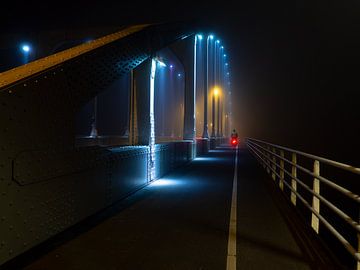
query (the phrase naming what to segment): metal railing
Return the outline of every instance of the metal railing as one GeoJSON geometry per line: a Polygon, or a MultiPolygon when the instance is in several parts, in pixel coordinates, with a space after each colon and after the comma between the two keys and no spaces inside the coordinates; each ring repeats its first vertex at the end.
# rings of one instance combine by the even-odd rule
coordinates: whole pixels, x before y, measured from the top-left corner
{"type": "Polygon", "coordinates": [[[360,270],[360,224],[343,211],[327,198],[320,193],[320,185],[323,184],[353,201],[359,210],[360,197],[351,191],[326,178],[320,174],[320,166],[324,165],[337,168],[351,173],[356,175],[360,175],[360,168],[355,167],[310,154],[273,144],[250,138],[246,138],[246,144],[248,148],[260,162],[275,182],[278,181],[280,189],[284,192],[284,187],[288,188],[290,193],[290,201],[296,207],[297,200],[300,200],[307,209],[311,211],[311,226],[318,235],[319,233],[319,224],[322,223],[328,230],[344,247],[356,260],[356,269],[360,270]],[[348,239],[337,230],[335,224],[333,224],[320,213],[320,204],[324,205],[352,228],[358,239],[357,247],[353,246],[348,239]],[[312,171],[299,164],[298,157],[313,163],[312,171]],[[298,171],[305,175],[312,177],[312,187],[305,183],[304,179],[299,179],[298,171]],[[304,195],[299,192],[298,186],[301,186],[302,192],[307,191],[312,198],[312,203],[308,202],[304,195]],[[287,175],[291,182],[285,180],[287,175]],[[286,157],[291,155],[291,159],[286,157]]]}

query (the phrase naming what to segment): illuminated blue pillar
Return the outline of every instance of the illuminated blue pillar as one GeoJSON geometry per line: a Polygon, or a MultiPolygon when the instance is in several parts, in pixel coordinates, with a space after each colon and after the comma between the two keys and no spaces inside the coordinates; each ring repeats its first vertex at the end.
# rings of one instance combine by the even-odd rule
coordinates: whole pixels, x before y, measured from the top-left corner
{"type": "Polygon", "coordinates": [[[148,181],[154,180],[154,148],[155,141],[154,134],[154,111],[153,94],[154,80],[153,60],[150,58],[142,63],[142,64],[133,70],[133,93],[136,105],[132,108],[137,111],[131,113],[137,117],[132,119],[137,122],[133,124],[134,128],[132,136],[133,136],[138,145],[149,146],[148,166],[147,167],[148,181]]]}
{"type": "Polygon", "coordinates": [[[205,74],[204,93],[204,126],[202,138],[207,139],[209,138],[208,131],[208,98],[209,78],[209,66],[208,68],[209,62],[209,39],[212,40],[214,36],[210,35],[209,35],[206,40],[205,53],[206,57],[205,58],[205,69],[204,76],[205,74]]]}
{"type": "Polygon", "coordinates": [[[139,145],[150,145],[150,135],[151,130],[150,123],[150,83],[151,63],[153,62],[149,59],[145,61],[133,71],[133,85],[136,101],[136,109],[135,107],[137,117],[136,118],[136,130],[134,131],[135,141],[137,141],[139,145]]]}
{"type": "Polygon", "coordinates": [[[184,71],[185,86],[184,93],[184,119],[183,140],[195,140],[195,102],[195,87],[196,79],[194,69],[194,60],[195,52],[194,48],[197,38],[194,36],[189,36],[191,37],[182,40],[170,46],[172,50],[183,65],[184,71]]]}
{"type": "Polygon", "coordinates": [[[149,102],[150,130],[149,146],[150,150],[149,162],[150,176],[150,181],[155,180],[155,127],[155,121],[154,106],[155,84],[156,65],[157,65],[156,61],[153,57],[151,61],[150,83],[150,97],[149,102]]]}
{"type": "Polygon", "coordinates": [[[194,62],[196,50],[194,49],[196,45],[197,38],[192,36],[193,37],[189,39],[189,43],[186,50],[186,53],[182,54],[178,54],[183,64],[185,72],[185,91],[184,122],[184,132],[183,136],[184,140],[194,140],[196,135],[195,130],[196,126],[195,125],[195,93],[196,89],[195,88],[196,78],[194,62]]]}

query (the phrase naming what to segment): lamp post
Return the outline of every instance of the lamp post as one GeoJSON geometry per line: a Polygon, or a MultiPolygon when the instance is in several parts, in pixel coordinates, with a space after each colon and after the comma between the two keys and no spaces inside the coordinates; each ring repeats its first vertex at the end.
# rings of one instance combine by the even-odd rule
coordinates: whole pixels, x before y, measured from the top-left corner
{"type": "Polygon", "coordinates": [[[217,96],[218,98],[219,92],[218,88],[215,87],[213,91],[212,100],[212,130],[211,137],[215,137],[216,136],[215,131],[215,103],[216,101],[215,100],[217,96]]]}
{"type": "Polygon", "coordinates": [[[215,95],[217,96],[217,126],[216,137],[220,137],[220,116],[221,118],[220,109],[220,98],[219,94],[215,95]]]}
{"type": "MultiPolygon", "coordinates": [[[[222,99],[218,109],[219,121],[218,119],[219,123],[218,125],[219,127],[219,137],[222,137],[223,135],[223,117],[225,104],[226,96],[226,91],[223,91],[222,99]]],[[[222,89],[225,89],[224,84],[224,60],[222,56],[223,55],[224,47],[225,46],[220,46],[219,55],[218,54],[219,62],[219,84],[220,84],[222,89]]]]}
{"type": "Polygon", "coordinates": [[[29,55],[31,52],[31,46],[28,44],[24,44],[21,46],[21,50],[24,56],[24,64],[27,64],[29,61],[29,55]]]}
{"type": "Polygon", "coordinates": [[[208,98],[209,78],[208,70],[208,66],[209,44],[209,40],[211,40],[214,38],[213,35],[208,35],[206,45],[205,72],[204,71],[205,75],[204,94],[204,124],[202,138],[206,138],[205,139],[209,138],[208,131],[208,121],[207,116],[208,98]]]}
{"type": "Polygon", "coordinates": [[[218,54],[220,50],[219,49],[217,45],[221,44],[220,43],[220,40],[216,40],[215,46],[214,49],[214,65],[213,84],[214,86],[219,85],[219,79],[218,81],[219,71],[219,63],[218,54]]]}

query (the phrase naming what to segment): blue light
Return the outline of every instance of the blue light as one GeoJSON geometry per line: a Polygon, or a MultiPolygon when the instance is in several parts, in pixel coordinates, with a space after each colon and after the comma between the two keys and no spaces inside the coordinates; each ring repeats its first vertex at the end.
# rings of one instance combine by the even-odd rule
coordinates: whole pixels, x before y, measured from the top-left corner
{"type": "Polygon", "coordinates": [[[222,49],[224,49],[224,46],[219,47],[222,49]]]}
{"type": "Polygon", "coordinates": [[[225,63],[225,66],[228,66],[228,63],[225,63]]]}
{"type": "Polygon", "coordinates": [[[178,73],[177,76],[180,77],[181,77],[181,73],[178,73]]]}
{"type": "Polygon", "coordinates": [[[203,39],[203,36],[200,34],[198,34],[197,37],[200,41],[201,40],[203,39]]]}
{"type": "Polygon", "coordinates": [[[226,57],[228,55],[224,54],[223,56],[226,57]]]}
{"type": "Polygon", "coordinates": [[[165,187],[176,186],[184,184],[181,180],[172,179],[166,178],[161,178],[163,179],[159,179],[151,183],[148,187],[149,188],[154,188],[165,187]]]}
{"type": "Polygon", "coordinates": [[[23,52],[27,53],[30,52],[30,46],[28,45],[23,45],[22,48],[23,52]]]}
{"type": "Polygon", "coordinates": [[[157,60],[153,58],[151,63],[150,80],[150,106],[149,110],[150,118],[150,142],[149,146],[150,152],[150,157],[148,161],[148,174],[150,179],[148,180],[152,181],[155,180],[156,176],[155,171],[156,166],[155,163],[155,125],[154,104],[154,100],[155,84],[156,64],[157,60]]]}
{"type": "Polygon", "coordinates": [[[220,42],[220,40],[216,40],[216,43],[219,44],[220,42]]]}
{"type": "Polygon", "coordinates": [[[229,72],[227,72],[227,75],[229,75],[229,72]]]}
{"type": "Polygon", "coordinates": [[[215,37],[212,35],[210,35],[209,38],[212,39],[215,37]]]}
{"type": "Polygon", "coordinates": [[[195,162],[210,162],[219,161],[219,158],[211,157],[197,157],[192,161],[195,162]]]}
{"type": "Polygon", "coordinates": [[[163,61],[161,58],[157,57],[153,60],[155,60],[157,62],[160,67],[166,67],[167,66],[163,61]]]}
{"type": "Polygon", "coordinates": [[[158,61],[159,66],[162,67],[166,67],[166,64],[164,62],[158,61]]]}
{"type": "Polygon", "coordinates": [[[172,69],[174,67],[171,63],[170,68],[172,69]]]}

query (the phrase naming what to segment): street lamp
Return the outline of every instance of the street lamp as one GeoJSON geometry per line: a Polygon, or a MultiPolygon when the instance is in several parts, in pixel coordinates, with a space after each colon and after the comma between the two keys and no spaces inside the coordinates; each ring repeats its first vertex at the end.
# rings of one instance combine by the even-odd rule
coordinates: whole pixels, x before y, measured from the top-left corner
{"type": "Polygon", "coordinates": [[[216,40],[214,51],[214,63],[213,72],[214,70],[213,78],[214,76],[213,81],[214,79],[213,84],[216,85],[218,84],[219,66],[219,61],[217,53],[217,51],[221,51],[219,50],[220,48],[217,50],[217,45],[221,44],[220,43],[220,40],[216,40]],[[217,67],[218,65],[218,69],[217,67]]]}
{"type": "Polygon", "coordinates": [[[219,94],[215,95],[217,96],[217,126],[216,137],[220,137],[221,133],[220,135],[220,122],[221,124],[220,119],[221,114],[220,111],[220,98],[219,94]]]}
{"type": "Polygon", "coordinates": [[[21,46],[21,50],[24,56],[24,64],[28,63],[29,59],[29,55],[31,52],[31,46],[28,44],[22,44],[21,46]]]}
{"type": "Polygon", "coordinates": [[[219,84],[222,88],[223,87],[224,81],[224,65],[223,67],[224,59],[220,56],[222,55],[224,50],[224,46],[221,46],[220,49],[218,56],[217,55],[219,63],[218,68],[218,78],[219,84]]]}
{"type": "Polygon", "coordinates": [[[30,46],[28,45],[23,45],[22,47],[22,51],[26,53],[29,53],[30,51],[30,46]]]}
{"type": "Polygon", "coordinates": [[[212,100],[212,130],[211,137],[215,137],[215,101],[216,97],[220,96],[219,95],[219,90],[216,86],[213,91],[212,100]]]}

